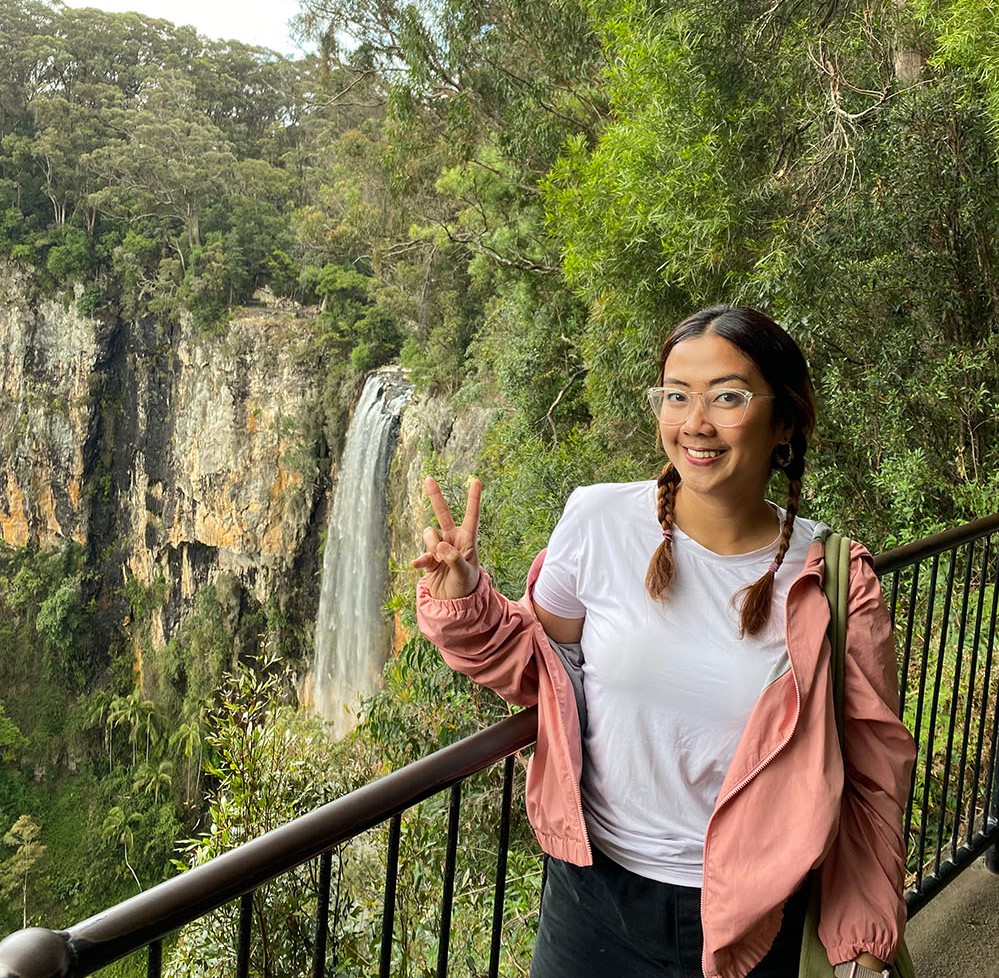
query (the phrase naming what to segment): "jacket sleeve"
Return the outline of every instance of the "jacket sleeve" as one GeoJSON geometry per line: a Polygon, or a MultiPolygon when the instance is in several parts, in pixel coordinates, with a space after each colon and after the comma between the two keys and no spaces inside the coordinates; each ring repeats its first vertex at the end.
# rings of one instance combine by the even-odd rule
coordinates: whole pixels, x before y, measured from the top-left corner
{"type": "Polygon", "coordinates": [[[912,767],[916,754],[913,738],[898,717],[898,672],[890,619],[869,553],[857,543],[852,548],[844,678],[843,752],[844,782],[838,833],[822,866],[820,935],[834,964],[849,961],[864,951],[891,963],[904,930],[906,911],[903,895],[906,844],[902,836],[903,813],[910,789],[912,767]]]}
{"type": "MultiPolygon", "coordinates": [[[[440,651],[448,665],[494,691],[510,704],[529,707],[537,702],[540,646],[548,641],[527,594],[519,601],[511,601],[494,588],[487,572],[481,571],[477,587],[469,596],[457,599],[436,599],[429,594],[422,580],[417,585],[417,617],[420,630],[440,651]]],[[[532,565],[529,581],[533,583],[545,555],[542,551],[532,565]]]]}

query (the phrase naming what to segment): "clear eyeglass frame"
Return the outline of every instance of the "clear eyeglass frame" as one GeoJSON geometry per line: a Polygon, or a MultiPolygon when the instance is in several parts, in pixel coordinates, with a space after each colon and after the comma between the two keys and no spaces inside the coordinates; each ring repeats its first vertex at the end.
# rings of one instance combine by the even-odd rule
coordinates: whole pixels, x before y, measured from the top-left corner
{"type": "Polygon", "coordinates": [[[673,387],[652,387],[647,390],[648,401],[654,416],[660,424],[671,426],[684,423],[692,412],[695,398],[699,397],[704,415],[713,426],[725,428],[737,427],[744,422],[753,398],[774,398],[774,393],[754,392],[739,388],[721,387],[703,391],[694,391],[673,387]],[[664,409],[669,395],[676,395],[682,399],[671,403],[668,417],[664,417],[664,409]]]}

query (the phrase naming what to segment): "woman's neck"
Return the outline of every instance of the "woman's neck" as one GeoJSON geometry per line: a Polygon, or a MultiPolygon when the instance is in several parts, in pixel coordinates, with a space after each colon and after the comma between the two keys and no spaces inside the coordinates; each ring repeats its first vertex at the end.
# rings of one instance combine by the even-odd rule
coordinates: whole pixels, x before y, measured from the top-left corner
{"type": "Polygon", "coordinates": [[[780,532],[780,517],[773,506],[762,497],[741,500],[733,504],[731,500],[721,501],[685,493],[682,485],[678,487],[674,507],[674,523],[687,535],[712,552],[724,555],[747,553],[768,546],[780,532]]]}

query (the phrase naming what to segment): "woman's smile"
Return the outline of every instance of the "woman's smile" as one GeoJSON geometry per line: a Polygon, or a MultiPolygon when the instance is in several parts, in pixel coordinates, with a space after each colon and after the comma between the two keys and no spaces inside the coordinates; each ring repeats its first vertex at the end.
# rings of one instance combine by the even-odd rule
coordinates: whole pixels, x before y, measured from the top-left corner
{"type": "Polygon", "coordinates": [[[709,463],[722,456],[725,453],[719,449],[699,449],[687,446],[683,449],[694,464],[701,463],[709,463]]]}

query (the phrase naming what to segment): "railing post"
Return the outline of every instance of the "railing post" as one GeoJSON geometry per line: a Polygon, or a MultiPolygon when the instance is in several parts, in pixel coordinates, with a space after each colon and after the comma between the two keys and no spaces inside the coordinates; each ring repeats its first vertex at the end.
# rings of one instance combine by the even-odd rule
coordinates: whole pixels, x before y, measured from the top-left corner
{"type": "Polygon", "coordinates": [[[0,944],[0,978],[68,978],[71,972],[72,958],[68,943],[68,934],[41,928],[27,928],[8,935],[0,944]]]}
{"type": "MultiPolygon", "coordinates": [[[[995,764],[995,772],[993,776],[993,789],[992,800],[986,823],[997,840],[995,844],[985,852],[984,860],[986,867],[995,874],[999,874],[999,757],[995,764]]],[[[997,752],[999,752],[999,744],[996,744],[997,752]]]]}

